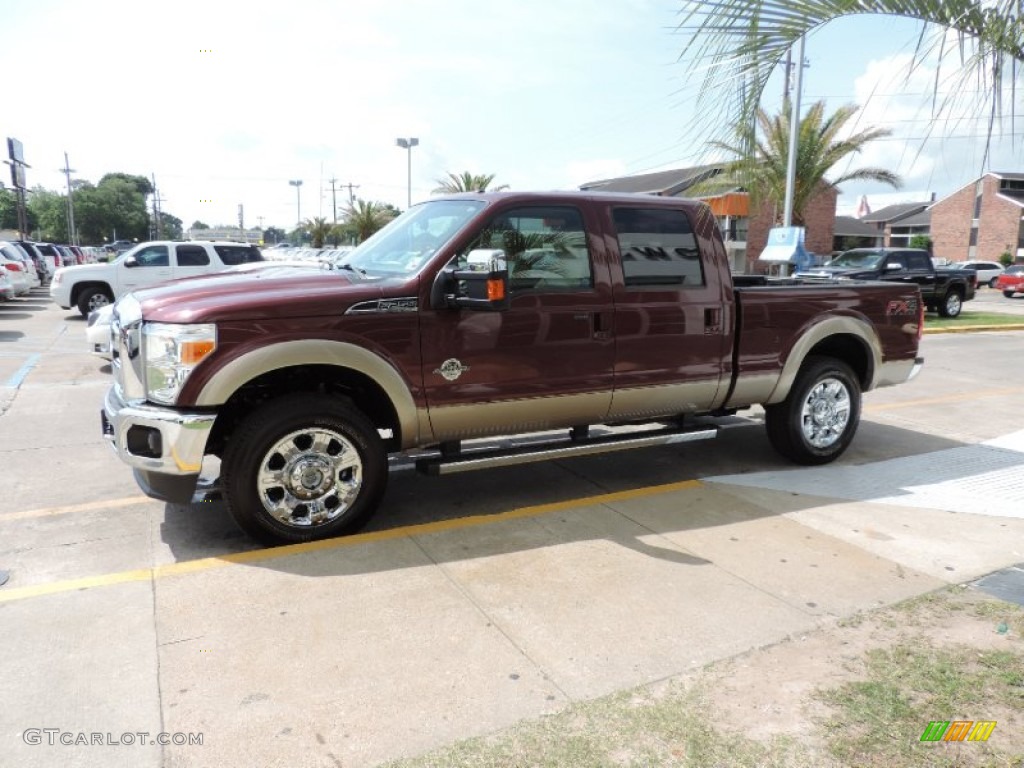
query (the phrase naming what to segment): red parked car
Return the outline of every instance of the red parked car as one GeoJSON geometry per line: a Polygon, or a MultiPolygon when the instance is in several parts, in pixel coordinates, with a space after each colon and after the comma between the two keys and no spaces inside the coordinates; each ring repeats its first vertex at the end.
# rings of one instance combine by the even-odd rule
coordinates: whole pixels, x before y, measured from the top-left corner
{"type": "Polygon", "coordinates": [[[1003,295],[1008,298],[1012,298],[1017,293],[1024,293],[1024,264],[1016,264],[1008,267],[996,280],[995,288],[1002,291],[1003,295]]]}

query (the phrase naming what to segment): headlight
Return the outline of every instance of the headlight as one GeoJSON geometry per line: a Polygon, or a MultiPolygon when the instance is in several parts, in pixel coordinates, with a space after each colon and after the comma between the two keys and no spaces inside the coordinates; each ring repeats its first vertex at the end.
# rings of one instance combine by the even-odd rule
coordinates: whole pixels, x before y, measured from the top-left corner
{"type": "Polygon", "coordinates": [[[147,399],[166,404],[173,404],[188,377],[197,365],[216,349],[216,326],[212,324],[183,325],[158,323],[146,323],[143,327],[143,356],[147,399]]]}

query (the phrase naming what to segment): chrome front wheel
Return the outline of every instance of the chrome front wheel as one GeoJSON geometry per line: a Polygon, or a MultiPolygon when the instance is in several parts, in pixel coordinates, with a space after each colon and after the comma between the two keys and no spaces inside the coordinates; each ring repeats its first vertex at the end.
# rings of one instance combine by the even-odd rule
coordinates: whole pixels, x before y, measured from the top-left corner
{"type": "Polygon", "coordinates": [[[357,531],[376,510],[387,481],[387,458],[383,442],[374,424],[345,397],[304,393],[283,396],[270,401],[244,418],[228,439],[222,462],[222,484],[228,508],[238,524],[253,537],[270,544],[298,542],[332,537],[357,531]]]}
{"type": "Polygon", "coordinates": [[[362,487],[363,465],[357,449],[345,436],[335,431],[321,428],[294,431],[276,443],[263,457],[257,481],[258,493],[264,510],[281,524],[301,528],[315,527],[335,520],[352,506],[362,487]]]}

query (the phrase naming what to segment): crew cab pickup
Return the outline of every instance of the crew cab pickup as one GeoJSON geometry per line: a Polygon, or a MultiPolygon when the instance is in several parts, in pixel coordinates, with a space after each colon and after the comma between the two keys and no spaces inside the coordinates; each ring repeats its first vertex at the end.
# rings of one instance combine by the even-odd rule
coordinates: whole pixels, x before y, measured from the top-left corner
{"type": "Polygon", "coordinates": [[[264,259],[256,246],[240,243],[195,241],[188,242],[154,241],[140,244],[122,253],[111,262],[64,267],[56,272],[50,286],[50,295],[59,306],[66,310],[77,306],[83,317],[133,290],[169,280],[215,272],[232,266],[264,259]]]}
{"type": "Polygon", "coordinates": [[[937,311],[942,317],[957,317],[961,313],[963,302],[974,299],[977,286],[977,274],[970,270],[958,269],[940,269],[935,267],[928,252],[924,249],[902,248],[858,248],[845,251],[822,267],[813,268],[796,274],[797,278],[815,278],[877,280],[919,285],[925,305],[929,311],[937,311]]]}
{"type": "Polygon", "coordinates": [[[189,504],[207,456],[219,457],[220,487],[233,518],[253,537],[272,543],[303,541],[354,532],[377,509],[387,481],[389,457],[410,456],[424,473],[443,473],[714,437],[717,417],[761,403],[770,442],[785,456],[803,465],[830,462],[845,451],[858,427],[862,391],[903,382],[916,374],[923,312],[918,285],[847,281],[835,286],[732,276],[714,215],[704,203],[665,197],[579,193],[479,193],[432,199],[411,208],[349,254],[334,271],[268,270],[194,278],[128,294],[114,305],[111,335],[113,383],[103,405],[103,431],[148,496],[189,504]],[[523,446],[506,437],[528,435],[541,441],[523,446]],[[475,449],[496,435],[498,447],[475,449]]]}

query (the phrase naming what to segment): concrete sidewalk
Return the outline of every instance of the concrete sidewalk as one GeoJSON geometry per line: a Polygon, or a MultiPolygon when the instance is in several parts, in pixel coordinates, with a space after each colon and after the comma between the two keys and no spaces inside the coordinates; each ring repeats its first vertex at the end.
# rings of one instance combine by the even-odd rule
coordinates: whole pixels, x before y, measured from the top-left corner
{"type": "Polygon", "coordinates": [[[382,531],[320,545],[252,553],[250,562],[221,560],[150,575],[150,579],[28,597],[6,588],[0,594],[0,623],[11,629],[0,666],[7,691],[0,721],[4,765],[189,766],[368,766],[555,711],[567,703],[662,679],[855,613],[998,569],[1022,559],[1006,542],[1024,540],[1024,521],[763,489],[753,479],[741,485],[717,481],[592,497],[578,506],[524,508],[477,525],[425,525],[401,533],[382,531]],[[27,728],[56,728],[71,733],[203,733],[203,746],[56,746],[24,744],[22,734],[27,728]]]}

